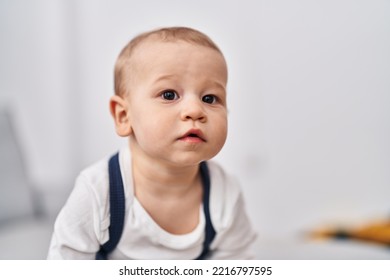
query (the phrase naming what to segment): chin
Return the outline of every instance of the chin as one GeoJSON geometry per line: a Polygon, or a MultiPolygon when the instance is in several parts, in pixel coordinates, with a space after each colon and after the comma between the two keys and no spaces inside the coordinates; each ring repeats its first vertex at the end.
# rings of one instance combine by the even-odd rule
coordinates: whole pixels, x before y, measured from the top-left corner
{"type": "Polygon", "coordinates": [[[200,159],[180,159],[182,160],[177,160],[172,163],[178,167],[189,167],[197,165],[204,160],[200,159]]]}
{"type": "Polygon", "coordinates": [[[206,161],[214,157],[215,155],[216,154],[210,155],[200,155],[199,153],[195,153],[193,154],[184,156],[176,158],[173,160],[172,161],[175,165],[183,167],[186,166],[192,166],[197,165],[202,162],[205,161],[206,161]]]}

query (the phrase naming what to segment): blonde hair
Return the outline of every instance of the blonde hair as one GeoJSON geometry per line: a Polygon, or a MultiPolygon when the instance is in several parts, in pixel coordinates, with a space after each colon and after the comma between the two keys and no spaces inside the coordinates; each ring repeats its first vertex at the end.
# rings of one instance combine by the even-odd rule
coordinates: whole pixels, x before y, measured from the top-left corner
{"type": "Polygon", "coordinates": [[[152,36],[163,42],[167,42],[184,41],[193,44],[208,47],[217,51],[223,56],[223,54],[215,43],[206,35],[201,32],[191,28],[185,27],[169,27],[167,28],[163,28],[140,34],[134,38],[123,48],[118,57],[115,65],[114,74],[114,90],[116,95],[124,96],[127,92],[126,85],[126,81],[129,77],[128,69],[129,70],[131,62],[131,57],[137,46],[152,36]]]}

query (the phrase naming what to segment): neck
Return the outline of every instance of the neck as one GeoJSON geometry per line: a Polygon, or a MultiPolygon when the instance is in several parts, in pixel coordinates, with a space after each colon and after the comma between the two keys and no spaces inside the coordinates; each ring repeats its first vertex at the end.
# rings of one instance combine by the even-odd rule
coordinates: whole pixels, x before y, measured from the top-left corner
{"type": "Polygon", "coordinates": [[[199,165],[184,166],[178,166],[163,162],[153,160],[143,154],[141,155],[132,150],[132,167],[135,195],[140,192],[146,192],[153,196],[155,195],[161,198],[174,197],[181,197],[189,193],[200,180],[199,169],[199,165]]]}

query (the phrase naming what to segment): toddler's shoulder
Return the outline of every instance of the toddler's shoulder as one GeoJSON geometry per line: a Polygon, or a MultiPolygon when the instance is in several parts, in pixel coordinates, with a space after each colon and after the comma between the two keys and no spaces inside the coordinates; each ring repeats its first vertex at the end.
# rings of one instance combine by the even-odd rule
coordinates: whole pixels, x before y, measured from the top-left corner
{"type": "Polygon", "coordinates": [[[209,161],[208,164],[210,175],[211,186],[210,195],[210,205],[211,213],[213,224],[216,228],[217,231],[227,227],[231,222],[231,217],[234,216],[235,211],[243,206],[242,194],[240,185],[234,176],[231,175],[226,172],[221,165],[213,161],[209,161]]]}
{"type": "MultiPolygon", "coordinates": [[[[104,216],[108,214],[110,182],[109,167],[109,162],[111,158],[115,153],[108,155],[81,171],[76,181],[76,187],[83,188],[87,190],[94,198],[98,206],[104,209],[104,216]]],[[[120,170],[122,178],[123,186],[127,201],[131,199],[133,193],[132,186],[131,170],[130,164],[131,162],[131,156],[128,147],[124,145],[119,151],[119,158],[118,156],[120,170]]]]}
{"type": "Polygon", "coordinates": [[[241,192],[239,183],[235,177],[227,172],[226,171],[220,164],[214,161],[208,161],[208,164],[210,175],[211,184],[213,189],[220,192],[229,192],[231,196],[232,195],[235,196],[239,194],[241,192]]]}
{"type": "Polygon", "coordinates": [[[109,197],[109,182],[108,165],[109,157],[104,157],[81,171],[79,175],[76,180],[76,184],[75,189],[82,188],[91,195],[96,202],[99,207],[104,206],[107,204],[109,197]]]}
{"type": "Polygon", "coordinates": [[[108,164],[109,158],[105,157],[82,170],[78,176],[78,180],[80,179],[90,186],[94,188],[99,187],[103,185],[107,185],[109,180],[108,177],[108,164]]]}

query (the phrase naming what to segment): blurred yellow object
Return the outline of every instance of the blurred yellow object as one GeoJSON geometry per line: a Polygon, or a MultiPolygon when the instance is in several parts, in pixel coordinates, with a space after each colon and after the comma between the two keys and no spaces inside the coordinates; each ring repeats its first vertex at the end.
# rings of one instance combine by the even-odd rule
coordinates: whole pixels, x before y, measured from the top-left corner
{"type": "Polygon", "coordinates": [[[310,237],[316,239],[325,239],[329,238],[336,239],[344,239],[359,240],[371,242],[384,245],[390,245],[390,220],[384,220],[386,221],[374,222],[354,228],[345,229],[339,228],[331,228],[312,231],[309,235],[310,237]]]}

